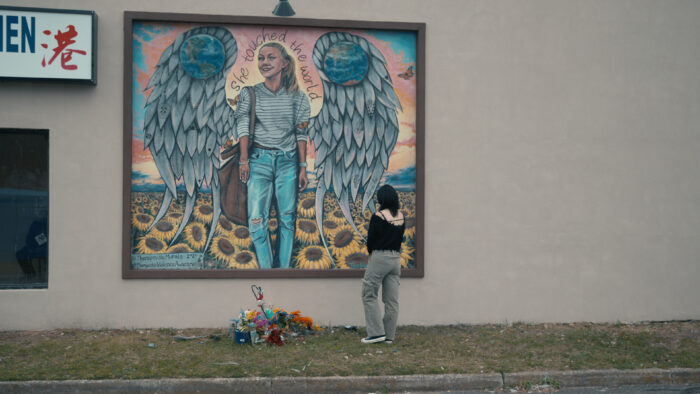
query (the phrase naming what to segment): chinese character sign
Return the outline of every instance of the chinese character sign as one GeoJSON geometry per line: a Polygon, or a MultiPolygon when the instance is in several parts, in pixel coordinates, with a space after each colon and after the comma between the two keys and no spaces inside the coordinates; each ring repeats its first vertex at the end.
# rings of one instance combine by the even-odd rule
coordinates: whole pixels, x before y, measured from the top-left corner
{"type": "Polygon", "coordinates": [[[94,66],[93,62],[94,44],[93,40],[94,14],[88,11],[77,11],[55,12],[39,9],[0,7],[0,78],[21,78],[87,80],[94,83],[94,66]]]}

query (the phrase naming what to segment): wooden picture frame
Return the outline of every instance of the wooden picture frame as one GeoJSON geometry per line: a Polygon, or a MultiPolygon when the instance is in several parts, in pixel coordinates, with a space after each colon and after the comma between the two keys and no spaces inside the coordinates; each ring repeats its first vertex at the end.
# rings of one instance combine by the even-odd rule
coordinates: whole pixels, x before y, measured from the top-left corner
{"type": "MultiPolygon", "coordinates": [[[[386,182],[396,186],[407,218],[402,257],[402,277],[424,277],[424,109],[425,87],[425,23],[380,22],[134,12],[125,14],[124,59],[123,278],[337,278],[362,277],[367,258],[364,239],[377,187],[386,182]],[[263,168],[259,162],[265,155],[276,167],[283,158],[302,161],[299,141],[307,133],[308,187],[290,193],[288,186],[280,186],[272,193],[256,180],[248,186],[249,196],[273,196],[269,203],[263,198],[249,198],[262,214],[259,227],[255,221],[237,225],[218,212],[223,184],[218,175],[222,148],[235,141],[249,115],[237,105],[245,107],[244,86],[255,86],[265,95],[288,94],[289,99],[261,102],[259,92],[256,122],[266,125],[291,124],[297,136],[271,143],[278,149],[251,154],[253,171],[263,168]],[[269,92],[263,83],[270,69],[259,52],[273,41],[293,60],[282,62],[283,67],[293,63],[298,88],[269,92]],[[272,254],[258,253],[256,245],[269,248],[272,254]],[[291,116],[274,105],[292,108],[291,116]],[[294,214],[285,207],[291,206],[293,194],[294,214]]],[[[255,140],[271,145],[270,134],[256,131],[255,140]]],[[[291,179],[275,168],[280,184],[288,185],[291,179]]]]}

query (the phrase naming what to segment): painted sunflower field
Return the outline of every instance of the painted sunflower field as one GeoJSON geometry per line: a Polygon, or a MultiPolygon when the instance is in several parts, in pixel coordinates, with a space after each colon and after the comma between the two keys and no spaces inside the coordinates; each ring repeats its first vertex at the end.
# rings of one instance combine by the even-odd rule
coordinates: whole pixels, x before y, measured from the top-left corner
{"type": "MultiPolygon", "coordinates": [[[[184,215],[185,192],[179,192],[177,200],[171,203],[166,215],[153,226],[153,222],[160,206],[162,193],[150,192],[132,192],[131,205],[131,238],[132,254],[137,255],[193,253],[203,254],[203,269],[259,269],[248,226],[236,225],[221,215],[215,229],[210,229],[214,211],[210,193],[200,193],[197,198],[193,213],[183,232],[174,239],[184,215]],[[210,230],[215,232],[209,247],[204,251],[210,230]]],[[[361,213],[361,201],[351,204],[353,219],[359,231],[355,232],[342,213],[335,199],[327,195],[324,202],[323,228],[319,229],[316,222],[315,201],[315,192],[304,192],[299,195],[293,256],[291,266],[297,269],[316,270],[365,268],[369,258],[365,244],[371,213],[368,209],[361,213]],[[325,237],[332,259],[322,244],[321,232],[325,237]]],[[[401,210],[406,218],[404,240],[401,251],[401,268],[415,268],[416,224],[415,192],[399,191],[401,210]]],[[[276,248],[278,226],[275,209],[271,208],[268,227],[274,252],[276,248]]]]}

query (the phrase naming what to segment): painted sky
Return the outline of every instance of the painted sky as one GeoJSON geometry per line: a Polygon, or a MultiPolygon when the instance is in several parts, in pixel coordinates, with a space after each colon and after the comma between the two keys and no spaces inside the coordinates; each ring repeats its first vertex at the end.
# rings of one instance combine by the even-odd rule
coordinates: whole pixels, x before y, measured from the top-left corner
{"type": "MultiPolygon", "coordinates": [[[[322,104],[323,88],[312,59],[313,48],[317,39],[328,31],[328,29],[279,27],[275,26],[257,27],[234,25],[226,25],[238,42],[238,58],[227,76],[226,93],[228,98],[235,98],[242,86],[254,85],[264,80],[257,70],[257,50],[263,42],[275,41],[285,46],[295,59],[300,90],[304,91],[310,99],[312,117],[319,113],[322,104]]],[[[335,30],[351,33],[365,38],[378,48],[387,60],[387,68],[404,111],[398,113],[400,129],[396,147],[392,153],[385,178],[413,173],[415,166],[416,81],[415,76],[407,78],[398,77],[416,64],[416,35],[412,32],[369,30],[335,30]]],[[[182,23],[136,23],[133,28],[133,107],[132,170],[140,176],[131,178],[134,186],[156,183],[161,184],[160,177],[149,152],[144,150],[143,136],[144,105],[150,91],[144,90],[162,52],[184,31],[200,26],[196,24],[182,23]]],[[[313,172],[315,151],[309,148],[308,161],[313,172]]]]}

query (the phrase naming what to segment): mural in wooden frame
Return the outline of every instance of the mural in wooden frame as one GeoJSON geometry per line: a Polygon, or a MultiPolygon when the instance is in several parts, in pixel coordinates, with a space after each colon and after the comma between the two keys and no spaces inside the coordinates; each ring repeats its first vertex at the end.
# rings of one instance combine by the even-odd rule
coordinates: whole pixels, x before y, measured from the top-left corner
{"type": "Polygon", "coordinates": [[[423,277],[423,225],[424,24],[143,13],[125,12],[123,278],[361,277],[368,260],[365,242],[370,217],[376,209],[376,189],[386,182],[397,189],[407,224],[401,255],[403,277],[423,277]],[[240,147],[246,139],[253,141],[246,160],[241,158],[240,147]],[[236,188],[247,190],[247,200],[238,196],[236,188]]]}

